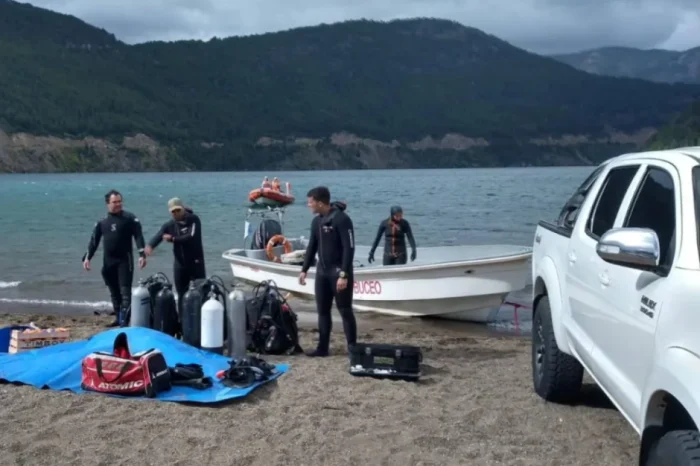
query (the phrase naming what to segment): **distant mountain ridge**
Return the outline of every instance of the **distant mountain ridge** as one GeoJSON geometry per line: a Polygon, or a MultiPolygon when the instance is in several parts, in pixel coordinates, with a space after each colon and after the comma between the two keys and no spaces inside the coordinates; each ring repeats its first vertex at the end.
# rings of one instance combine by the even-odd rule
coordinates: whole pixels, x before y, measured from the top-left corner
{"type": "Polygon", "coordinates": [[[485,32],[447,20],[421,18],[386,22],[360,20],[293,29],[269,34],[202,41],[156,42],[127,46],[111,34],[73,17],[24,4],[0,0],[0,171],[72,171],[414,168],[593,164],[613,154],[642,146],[655,131],[700,96],[700,85],[651,83],[644,80],[594,76],[549,58],[529,53],[485,32]]]}
{"type": "Polygon", "coordinates": [[[700,84],[700,46],[684,51],[675,51],[656,49],[645,50],[626,47],[606,47],[576,53],[552,55],[551,57],[576,68],[593,74],[610,76],[636,78],[657,82],[670,83],[683,83],[700,84]]]}

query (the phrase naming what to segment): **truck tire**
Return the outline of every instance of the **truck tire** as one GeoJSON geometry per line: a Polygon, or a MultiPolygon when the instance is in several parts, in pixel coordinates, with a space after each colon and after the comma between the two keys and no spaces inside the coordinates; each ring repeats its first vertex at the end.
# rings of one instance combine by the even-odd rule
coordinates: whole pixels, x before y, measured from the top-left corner
{"type": "Polygon", "coordinates": [[[688,430],[679,430],[666,433],[652,448],[648,458],[644,466],[700,466],[700,435],[698,431],[688,430]]]}
{"type": "Polygon", "coordinates": [[[579,395],[582,384],[583,374],[583,366],[574,357],[563,352],[558,348],[554,333],[548,296],[543,296],[536,305],[533,323],[532,346],[532,374],[535,393],[545,400],[559,403],[572,401],[579,395]]]}

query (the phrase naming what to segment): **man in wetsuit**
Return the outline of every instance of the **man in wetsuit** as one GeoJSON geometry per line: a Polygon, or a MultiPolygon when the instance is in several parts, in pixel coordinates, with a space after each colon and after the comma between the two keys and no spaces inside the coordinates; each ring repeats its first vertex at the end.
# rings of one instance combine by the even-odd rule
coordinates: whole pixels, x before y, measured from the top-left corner
{"type": "Polygon", "coordinates": [[[355,246],[353,222],[345,212],[345,203],[336,202],[330,203],[330,191],[325,187],[317,187],[310,190],[307,194],[309,209],[316,215],[311,224],[310,238],[299,279],[300,285],[305,285],[307,273],[318,251],[318,261],[316,265],[315,286],[315,295],[318,315],[319,339],[317,348],[306,355],[313,357],[324,357],[329,355],[330,336],[332,328],[331,310],[334,299],[343,321],[343,325],[347,343],[349,348],[357,342],[357,326],[352,306],[353,292],[353,265],[355,246]]]}
{"type": "Polygon", "coordinates": [[[191,280],[206,278],[205,264],[202,239],[202,231],[200,218],[178,198],[172,198],[168,203],[168,209],[173,219],[165,223],[147,245],[145,251],[146,255],[150,256],[155,248],[163,241],[173,243],[174,266],[173,275],[175,288],[178,295],[178,311],[181,310],[182,300],[191,280]]]}
{"type": "Polygon", "coordinates": [[[139,254],[139,265],[141,269],[146,266],[142,228],[138,218],[133,214],[123,210],[123,201],[122,196],[117,190],[112,190],[105,195],[108,213],[106,217],[95,224],[86,254],[82,258],[83,266],[86,271],[90,271],[90,262],[96,251],[102,239],[104,239],[102,277],[109,290],[116,320],[109,326],[124,326],[128,324],[127,317],[131,303],[131,292],[133,281],[133,253],[132,238],[135,240],[139,254]]]}
{"type": "Polygon", "coordinates": [[[390,210],[390,217],[382,221],[378,229],[376,237],[369,253],[368,262],[371,263],[374,261],[374,253],[383,234],[385,236],[385,240],[383,260],[383,265],[399,265],[406,264],[407,260],[407,251],[405,237],[407,237],[412,249],[411,261],[415,260],[417,255],[415,242],[409,222],[403,218],[402,208],[399,206],[393,206],[390,210]]]}

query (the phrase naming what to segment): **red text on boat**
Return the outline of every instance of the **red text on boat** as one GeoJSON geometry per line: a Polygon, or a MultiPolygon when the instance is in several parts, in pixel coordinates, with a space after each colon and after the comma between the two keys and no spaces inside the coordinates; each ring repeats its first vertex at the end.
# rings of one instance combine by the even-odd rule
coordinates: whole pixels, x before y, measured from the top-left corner
{"type": "Polygon", "coordinates": [[[354,294],[373,295],[382,295],[382,285],[380,281],[372,280],[363,280],[357,281],[357,279],[354,283],[353,288],[354,294]]]}

